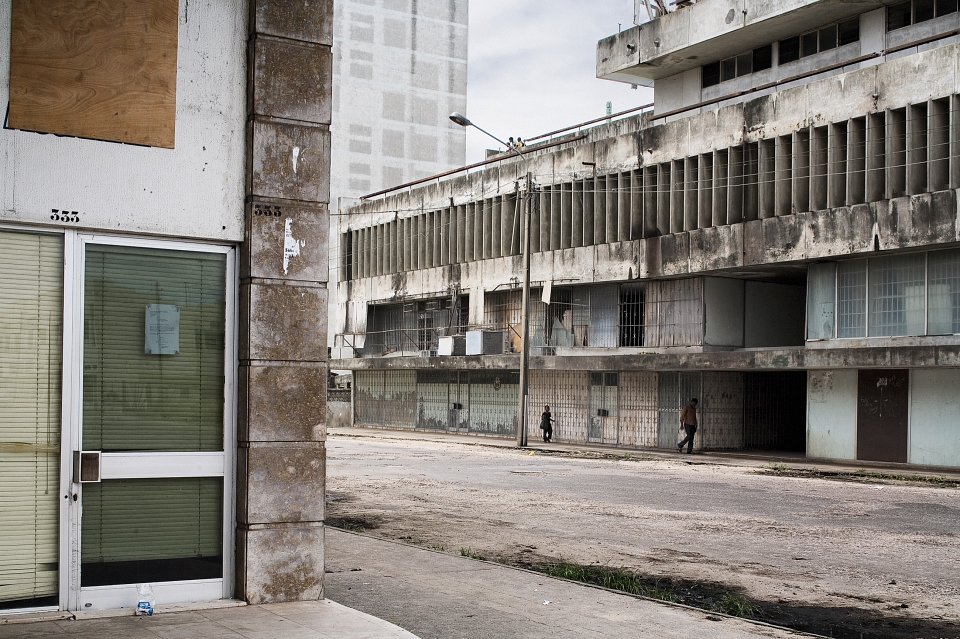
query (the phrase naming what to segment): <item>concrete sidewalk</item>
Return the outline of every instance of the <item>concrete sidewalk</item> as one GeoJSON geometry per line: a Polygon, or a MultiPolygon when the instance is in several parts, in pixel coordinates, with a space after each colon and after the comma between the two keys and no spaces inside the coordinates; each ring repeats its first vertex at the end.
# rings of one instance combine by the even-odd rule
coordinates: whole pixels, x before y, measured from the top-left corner
{"type": "MultiPolygon", "coordinates": [[[[839,461],[816,459],[808,459],[801,454],[758,451],[718,451],[698,452],[693,455],[680,454],[673,450],[642,448],[618,448],[613,446],[558,442],[544,443],[534,438],[529,438],[527,450],[572,454],[589,454],[607,456],[614,458],[633,457],[672,459],[689,463],[711,463],[732,466],[758,467],[771,464],[781,464],[789,468],[816,470],[833,473],[875,472],[896,475],[911,475],[925,477],[940,477],[953,481],[960,481],[960,470],[940,467],[928,467],[894,463],[862,461],[839,461]]],[[[490,436],[380,428],[334,427],[328,429],[328,435],[439,442],[502,448],[516,448],[515,439],[490,436]]]]}
{"type": "Polygon", "coordinates": [[[28,623],[29,617],[10,617],[0,620],[0,639],[102,639],[106,638],[129,639],[418,639],[414,635],[387,622],[329,600],[249,606],[242,605],[176,612],[159,613],[151,617],[135,617],[130,614],[97,618],[64,619],[28,623]]]}
{"type": "Polygon", "coordinates": [[[621,639],[628,637],[740,639],[755,637],[793,638],[814,636],[686,607],[638,598],[500,565],[328,528],[326,532],[327,596],[402,626],[425,639],[621,639]]]}

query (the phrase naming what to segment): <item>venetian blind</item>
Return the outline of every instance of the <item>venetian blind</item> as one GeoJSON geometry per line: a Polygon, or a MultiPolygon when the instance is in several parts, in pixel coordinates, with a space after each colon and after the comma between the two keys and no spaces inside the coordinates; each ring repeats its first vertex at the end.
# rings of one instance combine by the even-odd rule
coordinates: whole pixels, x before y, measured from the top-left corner
{"type": "Polygon", "coordinates": [[[0,231],[0,347],[0,608],[36,604],[38,600],[56,596],[58,576],[58,524],[60,460],[63,285],[63,237],[0,231]]]}

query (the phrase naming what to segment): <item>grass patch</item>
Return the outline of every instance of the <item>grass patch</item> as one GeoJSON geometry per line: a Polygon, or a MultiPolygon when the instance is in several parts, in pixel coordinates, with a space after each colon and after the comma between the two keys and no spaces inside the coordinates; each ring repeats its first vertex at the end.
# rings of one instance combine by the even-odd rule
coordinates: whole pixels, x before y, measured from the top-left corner
{"type": "Polygon", "coordinates": [[[659,580],[651,580],[626,569],[594,565],[583,565],[568,563],[559,563],[551,565],[542,566],[539,571],[551,576],[604,587],[610,589],[665,601],[675,602],[679,601],[669,583],[661,584],[659,580]]]}
{"type": "Polygon", "coordinates": [[[566,562],[536,564],[514,564],[554,577],[603,587],[608,589],[667,602],[679,603],[710,611],[743,618],[758,619],[763,614],[760,607],[737,592],[719,584],[645,575],[628,569],[593,564],[585,565],[566,562]]]}
{"type": "Polygon", "coordinates": [[[813,478],[840,481],[867,483],[892,483],[896,482],[945,488],[960,488],[960,481],[942,476],[882,472],[862,469],[852,472],[833,471],[799,467],[795,468],[782,463],[774,463],[756,472],[760,474],[773,475],[784,477],[813,478]]]}
{"type": "Polygon", "coordinates": [[[325,525],[335,528],[337,528],[351,532],[357,532],[362,533],[372,529],[378,528],[378,522],[362,517],[344,516],[342,517],[327,517],[324,522],[325,525]]]}
{"type": "Polygon", "coordinates": [[[486,560],[486,557],[471,549],[467,548],[460,548],[460,556],[467,557],[472,559],[481,560],[486,560]]]}

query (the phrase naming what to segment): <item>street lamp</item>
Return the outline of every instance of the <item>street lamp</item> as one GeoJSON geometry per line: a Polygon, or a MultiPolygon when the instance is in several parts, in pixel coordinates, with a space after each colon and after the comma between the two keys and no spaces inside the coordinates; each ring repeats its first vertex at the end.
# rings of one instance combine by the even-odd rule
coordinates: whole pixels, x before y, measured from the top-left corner
{"type": "Polygon", "coordinates": [[[530,280],[530,213],[532,198],[532,175],[527,168],[527,159],[522,151],[514,146],[506,143],[474,123],[461,113],[454,112],[449,115],[450,120],[462,127],[472,126],[486,135],[507,147],[508,151],[514,152],[522,161],[526,179],[524,202],[523,235],[521,245],[524,278],[523,279],[521,317],[521,342],[518,408],[517,447],[527,447],[527,419],[529,356],[529,320],[530,280]]]}

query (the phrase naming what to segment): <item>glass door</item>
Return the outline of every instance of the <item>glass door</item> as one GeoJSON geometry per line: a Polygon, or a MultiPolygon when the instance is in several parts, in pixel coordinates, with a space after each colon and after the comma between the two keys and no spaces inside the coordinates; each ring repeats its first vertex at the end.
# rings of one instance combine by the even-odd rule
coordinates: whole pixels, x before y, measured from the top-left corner
{"type": "Polygon", "coordinates": [[[157,604],[220,599],[230,594],[232,545],[232,472],[227,450],[231,450],[233,414],[233,258],[232,249],[172,243],[116,241],[84,236],[78,256],[82,281],[78,291],[76,350],[81,366],[76,392],[74,486],[76,507],[73,516],[72,610],[135,607],[138,584],[150,584],[157,604]]]}

